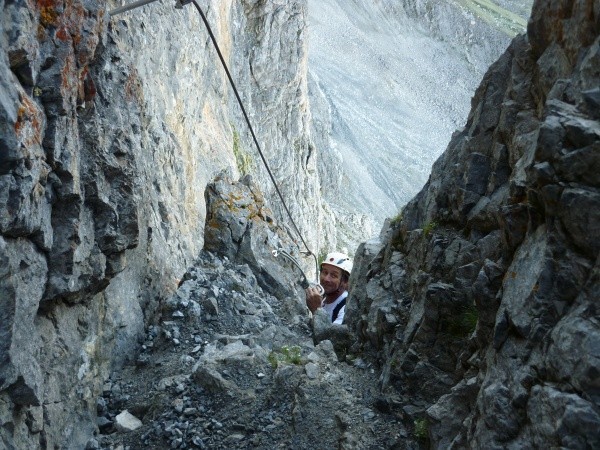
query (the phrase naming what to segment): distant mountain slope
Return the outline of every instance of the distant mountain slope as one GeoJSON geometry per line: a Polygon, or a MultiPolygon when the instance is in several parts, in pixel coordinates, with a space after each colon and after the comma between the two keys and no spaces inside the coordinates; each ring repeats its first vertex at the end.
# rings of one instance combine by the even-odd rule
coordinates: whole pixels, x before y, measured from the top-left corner
{"type": "Polygon", "coordinates": [[[468,112],[470,99],[485,70],[503,51],[516,31],[524,31],[531,2],[502,2],[498,5],[487,0],[461,0],[457,2],[406,1],[398,2],[326,1],[309,1],[309,68],[316,82],[312,89],[311,110],[316,123],[315,140],[322,157],[321,180],[341,221],[348,211],[365,214],[378,223],[395,214],[424,184],[432,164],[447,144],[454,130],[463,125],[468,112]]]}

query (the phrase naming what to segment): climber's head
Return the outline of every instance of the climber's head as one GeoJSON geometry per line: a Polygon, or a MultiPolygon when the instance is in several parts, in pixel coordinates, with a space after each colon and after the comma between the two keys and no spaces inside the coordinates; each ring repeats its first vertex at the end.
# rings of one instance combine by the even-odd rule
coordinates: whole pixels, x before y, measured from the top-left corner
{"type": "Polygon", "coordinates": [[[320,283],[323,287],[327,296],[337,296],[347,289],[349,279],[352,268],[352,262],[346,253],[332,252],[327,255],[321,264],[320,271],[320,283]]]}

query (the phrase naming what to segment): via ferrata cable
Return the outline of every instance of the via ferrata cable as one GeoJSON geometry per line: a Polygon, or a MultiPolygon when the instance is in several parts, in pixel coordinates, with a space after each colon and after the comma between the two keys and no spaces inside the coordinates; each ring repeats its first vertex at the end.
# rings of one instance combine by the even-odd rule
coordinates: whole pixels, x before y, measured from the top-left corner
{"type": "MultiPolygon", "coordinates": [[[[242,112],[262,161],[266,169],[285,210],[296,232],[300,238],[306,249],[306,252],[300,252],[308,256],[312,256],[315,262],[316,272],[318,275],[319,271],[317,256],[310,250],[303,236],[295,222],[289,209],[278,186],[274,176],[262,151],[233,79],[216,40],[209,23],[203,11],[195,0],[176,0],[175,7],[180,10],[184,5],[192,2],[200,15],[218,55],[242,112]]],[[[108,15],[113,16],[124,12],[129,11],[153,2],[157,0],[139,0],[110,11],[108,15]]],[[[298,267],[300,267],[291,255],[279,249],[279,253],[283,254],[289,259],[298,267]]]]}
{"type": "Polygon", "coordinates": [[[279,188],[272,172],[262,151],[237,89],[217,42],[209,23],[204,13],[196,1],[197,0],[191,0],[200,15],[202,19],[228,78],[240,107],[253,139],[259,154],[280,199],[287,214],[296,231],[307,251],[306,256],[312,255],[315,261],[315,265],[318,273],[318,264],[316,256],[309,248],[303,236],[295,222],[279,188]]]}

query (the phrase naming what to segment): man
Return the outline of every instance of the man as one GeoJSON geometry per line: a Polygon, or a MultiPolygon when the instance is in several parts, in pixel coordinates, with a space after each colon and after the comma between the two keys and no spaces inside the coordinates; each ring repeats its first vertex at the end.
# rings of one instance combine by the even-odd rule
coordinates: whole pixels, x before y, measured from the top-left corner
{"type": "Polygon", "coordinates": [[[333,252],[327,255],[323,261],[320,268],[320,283],[324,290],[323,297],[316,287],[309,287],[306,291],[306,302],[307,306],[313,314],[320,306],[328,313],[330,319],[333,324],[342,324],[344,318],[346,298],[348,295],[348,282],[352,268],[352,262],[346,253],[333,252]]]}

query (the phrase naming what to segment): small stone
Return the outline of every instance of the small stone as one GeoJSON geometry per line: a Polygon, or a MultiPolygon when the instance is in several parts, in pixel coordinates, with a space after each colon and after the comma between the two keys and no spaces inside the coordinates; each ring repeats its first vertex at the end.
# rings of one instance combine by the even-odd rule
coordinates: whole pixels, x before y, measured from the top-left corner
{"type": "Polygon", "coordinates": [[[107,403],[105,398],[104,397],[100,397],[97,401],[97,408],[96,408],[98,416],[99,415],[103,415],[106,411],[107,413],[107,403]]]}
{"type": "Polygon", "coordinates": [[[192,439],[192,443],[198,448],[202,449],[206,448],[206,447],[202,439],[198,436],[194,436],[192,439]]]}
{"type": "Polygon", "coordinates": [[[117,430],[126,432],[129,431],[134,431],[142,426],[142,422],[126,410],[125,410],[115,417],[115,426],[117,430]]]}
{"type": "Polygon", "coordinates": [[[177,319],[186,317],[185,316],[184,313],[178,310],[172,314],[172,317],[177,319]]]}
{"type": "Polygon", "coordinates": [[[98,442],[95,438],[91,438],[87,443],[85,449],[86,450],[100,450],[101,448],[100,444],[98,442]]]}
{"type": "Polygon", "coordinates": [[[190,365],[194,363],[195,361],[196,360],[192,357],[188,355],[185,355],[181,356],[181,362],[185,365],[190,365]]]}
{"type": "Polygon", "coordinates": [[[186,416],[192,416],[197,414],[198,413],[198,409],[193,407],[189,407],[184,409],[183,414],[186,416]]]}
{"type": "Polygon", "coordinates": [[[364,410],[362,416],[363,414],[363,420],[365,421],[369,421],[373,419],[376,415],[372,410],[364,410]]]}
{"type": "Polygon", "coordinates": [[[102,433],[104,433],[110,430],[113,424],[113,422],[107,418],[103,416],[101,416],[96,419],[96,423],[99,429],[102,433]]]}
{"type": "Polygon", "coordinates": [[[245,436],[242,434],[237,433],[235,434],[229,435],[227,439],[231,441],[235,441],[237,442],[241,441],[245,439],[245,436]]]}
{"type": "Polygon", "coordinates": [[[183,400],[178,398],[179,399],[175,399],[172,403],[172,405],[177,412],[180,413],[182,412],[184,407],[184,403],[183,400]]]}
{"type": "Polygon", "coordinates": [[[261,379],[265,377],[266,375],[264,373],[260,372],[257,374],[257,378],[261,379]]]}
{"type": "Polygon", "coordinates": [[[309,379],[316,379],[319,373],[319,366],[314,363],[310,362],[305,365],[305,371],[309,379]]]}

